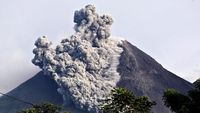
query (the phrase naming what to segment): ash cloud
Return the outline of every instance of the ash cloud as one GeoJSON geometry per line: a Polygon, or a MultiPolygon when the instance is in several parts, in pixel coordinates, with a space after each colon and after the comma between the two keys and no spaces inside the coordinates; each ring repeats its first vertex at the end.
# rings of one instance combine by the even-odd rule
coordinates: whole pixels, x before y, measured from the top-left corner
{"type": "Polygon", "coordinates": [[[120,77],[119,73],[117,71],[117,67],[119,63],[119,58],[122,51],[121,45],[120,41],[110,38],[110,27],[113,23],[113,19],[109,16],[106,15],[100,16],[96,13],[95,7],[92,5],[86,5],[84,9],[79,10],[74,13],[74,20],[75,24],[74,28],[76,33],[69,38],[63,39],[59,45],[55,49],[51,47],[52,43],[44,36],[37,39],[35,43],[36,48],[32,51],[35,55],[32,61],[35,65],[40,67],[44,72],[55,80],[60,87],[58,91],[63,97],[64,101],[64,105],[69,105],[67,104],[74,103],[75,107],[82,110],[86,110],[92,113],[99,113],[99,105],[105,98],[111,90],[116,84],[119,81],[120,77]]]}

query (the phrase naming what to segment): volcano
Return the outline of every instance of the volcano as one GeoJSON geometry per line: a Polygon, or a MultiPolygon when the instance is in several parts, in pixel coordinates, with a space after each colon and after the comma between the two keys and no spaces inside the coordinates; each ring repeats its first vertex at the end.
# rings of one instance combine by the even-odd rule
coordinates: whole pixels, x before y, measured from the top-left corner
{"type": "MultiPolygon", "coordinates": [[[[172,113],[164,104],[162,100],[162,96],[165,90],[169,88],[173,88],[180,92],[185,93],[189,90],[193,89],[193,85],[165,69],[151,57],[127,41],[125,40],[117,40],[113,38],[110,32],[110,26],[112,25],[113,21],[111,17],[106,15],[100,16],[95,12],[95,7],[91,5],[87,5],[86,7],[75,12],[74,17],[75,27],[75,34],[68,38],[62,40],[61,44],[57,45],[55,49],[51,47],[52,44],[47,37],[41,37],[36,40],[35,44],[36,48],[32,52],[36,55],[31,62],[42,69],[42,71],[7,94],[9,95],[31,103],[38,103],[47,101],[57,105],[63,105],[66,110],[75,113],[99,113],[99,104],[114,87],[124,87],[132,91],[136,96],[147,95],[151,100],[156,102],[157,104],[151,111],[155,113],[172,113]]],[[[0,98],[0,113],[14,113],[29,106],[23,103],[18,102],[4,96],[0,98]]]]}
{"type": "MultiPolygon", "coordinates": [[[[148,96],[150,99],[156,101],[157,105],[153,109],[153,113],[172,113],[168,108],[164,106],[164,104],[162,100],[162,96],[164,91],[169,88],[173,88],[183,93],[185,93],[189,90],[193,88],[192,84],[179,77],[163,68],[161,65],[148,55],[143,52],[136,47],[132,45],[127,41],[123,41],[123,48],[124,50],[120,58],[120,63],[118,66],[118,71],[120,74],[121,78],[117,84],[117,86],[124,87],[133,91],[135,95],[139,96],[144,95],[148,96]]],[[[23,100],[34,103],[40,103],[46,101],[53,103],[57,105],[62,105],[63,101],[62,97],[57,91],[58,86],[55,81],[46,75],[45,76],[43,72],[39,72],[39,73],[13,90],[8,93],[8,95],[19,98],[23,100]]],[[[30,106],[8,98],[4,96],[0,98],[0,113],[13,113],[24,108],[30,107],[30,106]]],[[[75,111],[75,108],[71,105],[67,110],[75,111]]],[[[79,113],[77,111],[73,113],[79,113]]]]}

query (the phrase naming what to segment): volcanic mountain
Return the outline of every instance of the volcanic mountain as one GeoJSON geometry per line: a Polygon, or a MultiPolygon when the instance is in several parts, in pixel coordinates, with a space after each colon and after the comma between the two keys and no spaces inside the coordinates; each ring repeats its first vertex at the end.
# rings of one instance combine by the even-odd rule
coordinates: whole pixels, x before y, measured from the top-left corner
{"type": "MultiPolygon", "coordinates": [[[[158,104],[151,111],[155,113],[173,113],[163,104],[162,97],[164,91],[169,88],[173,88],[183,93],[184,93],[193,88],[192,84],[179,77],[165,69],[151,57],[143,52],[139,49],[128,42],[124,40],[117,40],[110,35],[110,27],[113,21],[111,17],[106,15],[100,16],[95,12],[95,7],[91,5],[88,5],[84,8],[75,12],[74,16],[75,28],[75,34],[68,38],[62,40],[61,44],[57,45],[55,49],[51,47],[52,43],[45,37],[38,38],[35,43],[36,48],[32,51],[35,55],[32,61],[35,65],[40,67],[42,71],[7,94],[9,95],[31,103],[38,103],[48,101],[57,105],[63,105],[66,110],[75,113],[100,113],[99,106],[98,106],[105,98],[114,87],[124,87],[133,91],[136,96],[144,95],[149,97],[149,98],[158,104]]],[[[0,98],[0,113],[13,113],[24,108],[31,107],[28,105],[11,99],[5,96],[0,98]]]]}

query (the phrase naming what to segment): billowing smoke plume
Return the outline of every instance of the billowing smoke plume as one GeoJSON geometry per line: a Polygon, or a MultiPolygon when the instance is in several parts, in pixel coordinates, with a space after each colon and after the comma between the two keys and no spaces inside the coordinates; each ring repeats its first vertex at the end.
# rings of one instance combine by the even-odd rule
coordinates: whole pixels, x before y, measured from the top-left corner
{"type": "Polygon", "coordinates": [[[106,15],[100,16],[95,12],[95,7],[91,5],[87,5],[85,8],[75,12],[74,17],[75,27],[75,34],[68,38],[62,40],[60,45],[57,45],[56,50],[51,47],[52,43],[45,37],[38,38],[35,44],[36,48],[32,51],[35,55],[34,59],[32,60],[33,64],[39,66],[44,72],[52,77],[57,82],[60,87],[58,90],[63,96],[64,102],[65,105],[73,103],[78,109],[86,110],[95,113],[99,113],[99,105],[104,98],[106,97],[113,87],[115,87],[120,77],[117,71],[117,66],[119,63],[119,59],[122,49],[120,46],[120,41],[115,40],[110,38],[110,27],[113,22],[112,18],[106,15]]]}

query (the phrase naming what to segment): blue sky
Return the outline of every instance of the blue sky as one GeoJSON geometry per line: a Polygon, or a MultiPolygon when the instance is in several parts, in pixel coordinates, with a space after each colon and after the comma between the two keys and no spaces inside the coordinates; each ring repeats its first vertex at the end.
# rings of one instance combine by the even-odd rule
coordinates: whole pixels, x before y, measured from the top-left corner
{"type": "Polygon", "coordinates": [[[108,14],[112,16],[114,20],[114,23],[112,27],[112,35],[124,38],[151,56],[164,66],[166,69],[191,82],[200,77],[200,31],[200,0],[86,0],[82,1],[74,0],[0,0],[0,53],[1,51],[0,60],[1,64],[0,69],[0,91],[6,92],[12,89],[38,72],[38,68],[31,64],[31,60],[33,56],[32,52],[34,41],[40,36],[45,35],[56,44],[63,38],[73,34],[73,15],[74,11],[79,9],[88,4],[92,4],[96,6],[97,12],[101,14],[108,14]]]}

